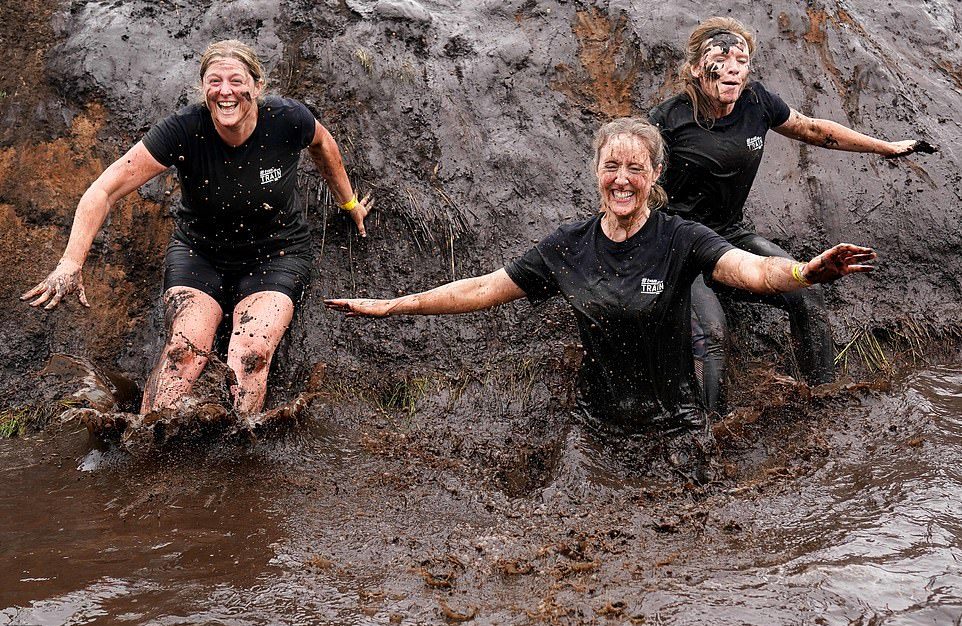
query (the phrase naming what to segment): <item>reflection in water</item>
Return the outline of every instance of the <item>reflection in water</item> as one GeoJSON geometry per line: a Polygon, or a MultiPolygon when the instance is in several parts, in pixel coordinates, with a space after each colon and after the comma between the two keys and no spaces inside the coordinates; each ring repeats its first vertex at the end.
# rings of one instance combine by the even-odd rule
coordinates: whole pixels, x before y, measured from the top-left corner
{"type": "Polygon", "coordinates": [[[713,495],[700,503],[683,494],[652,500],[651,481],[641,479],[574,428],[559,434],[552,478],[524,498],[507,495],[456,463],[415,456],[410,442],[348,428],[335,429],[330,406],[304,429],[252,444],[228,441],[141,458],[89,447],[84,431],[49,432],[29,440],[0,440],[0,543],[6,567],[0,570],[0,624],[85,624],[89,623],[214,624],[321,623],[335,624],[444,623],[444,612],[478,613],[472,624],[522,624],[547,615],[561,623],[583,623],[607,618],[678,624],[957,624],[962,612],[962,370],[945,368],[914,374],[897,394],[866,399],[853,429],[879,424],[899,436],[887,439],[856,430],[839,435],[839,443],[815,474],[775,484],[750,496],[713,495]],[[694,505],[708,511],[704,516],[683,513],[694,505]]]}

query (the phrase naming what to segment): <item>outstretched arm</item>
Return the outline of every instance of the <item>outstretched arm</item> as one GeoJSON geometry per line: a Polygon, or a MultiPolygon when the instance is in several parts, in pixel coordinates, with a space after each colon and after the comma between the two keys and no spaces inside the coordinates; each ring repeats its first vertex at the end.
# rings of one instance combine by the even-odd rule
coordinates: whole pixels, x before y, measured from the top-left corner
{"type": "Polygon", "coordinates": [[[138,142],[124,155],[109,166],[84,193],[78,204],[67,246],[56,268],[42,281],[20,297],[21,301],[35,298],[29,305],[36,307],[46,303],[45,309],[54,309],[66,295],[77,292],[80,302],[85,306],[89,306],[86,298],[82,281],[82,268],[94,239],[112,207],[118,200],[167,169],[152,156],[142,142],[138,142]]]}
{"type": "Polygon", "coordinates": [[[342,157],[337,144],[333,137],[325,127],[315,120],[315,131],[313,141],[308,147],[308,152],[315,165],[343,209],[348,210],[362,237],[366,237],[364,219],[374,204],[369,193],[359,202],[354,192],[343,164],[342,157]]]}
{"type": "Polygon", "coordinates": [[[350,316],[360,316],[383,317],[391,315],[429,315],[466,313],[485,309],[512,301],[524,297],[525,293],[508,275],[503,268],[486,275],[464,279],[449,283],[428,291],[387,300],[367,299],[325,299],[325,305],[329,308],[345,312],[350,316]]]}
{"type": "Polygon", "coordinates": [[[792,108],[788,121],[772,129],[784,136],[813,145],[836,150],[873,153],[889,158],[904,156],[917,152],[931,153],[938,151],[936,147],[923,140],[907,140],[895,142],[885,141],[866,135],[830,120],[807,117],[792,108]]]}
{"type": "Polygon", "coordinates": [[[849,274],[872,271],[873,266],[865,264],[877,257],[873,249],[851,244],[839,244],[822,253],[806,264],[782,257],[763,257],[738,249],[729,250],[717,261],[711,279],[729,286],[760,294],[785,293],[815,284],[831,282],[849,274]]]}

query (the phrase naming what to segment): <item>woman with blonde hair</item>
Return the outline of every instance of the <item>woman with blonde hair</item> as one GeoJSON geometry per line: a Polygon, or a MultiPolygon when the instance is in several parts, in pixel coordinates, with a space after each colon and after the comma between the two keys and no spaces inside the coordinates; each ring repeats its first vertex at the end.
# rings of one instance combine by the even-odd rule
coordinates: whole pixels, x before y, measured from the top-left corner
{"type": "MultiPolygon", "coordinates": [[[[787,137],[830,149],[873,153],[889,158],[935,150],[927,142],[914,140],[888,142],[865,135],[832,121],[808,117],[791,108],[761,83],[750,80],[751,60],[755,52],[755,39],[745,26],[733,18],[713,17],[699,24],[689,36],[684,63],[679,73],[680,93],[653,108],[648,119],[660,129],[667,145],[668,163],[662,180],[670,200],[666,212],[707,225],[737,248],[761,255],[790,257],[782,248],[753,232],[744,222],[743,208],[761,162],[767,130],[771,129],[787,137]]],[[[835,350],[823,298],[819,288],[759,298],[725,290],[722,285],[697,279],[692,290],[692,327],[694,354],[701,368],[705,404],[712,410],[717,409],[720,384],[724,376],[726,323],[724,312],[713,289],[718,287],[740,299],[767,303],[787,310],[800,369],[812,384],[833,381],[835,350]]]]}
{"type": "Polygon", "coordinates": [[[689,301],[692,281],[700,274],[734,288],[765,294],[795,292],[815,283],[832,281],[848,274],[873,269],[865,263],[876,256],[871,249],[841,243],[804,264],[778,257],[763,257],[737,249],[706,226],[659,211],[667,198],[657,181],[664,164],[663,142],[657,128],[641,119],[622,118],[601,126],[594,141],[594,167],[599,197],[599,211],[587,220],[564,224],[521,257],[486,275],[452,282],[429,291],[391,299],[327,299],[327,306],[354,316],[430,315],[474,312],[525,297],[536,304],[560,294],[574,310],[584,350],[577,386],[579,405],[591,420],[638,432],[651,428],[689,435],[705,427],[704,411],[692,364],[689,301]]]}
{"type": "Polygon", "coordinates": [[[268,370],[276,347],[293,318],[294,310],[311,275],[312,257],[309,233],[296,192],[297,171],[301,153],[305,148],[342,207],[349,212],[361,234],[365,235],[364,219],[372,205],[369,197],[357,201],[335,140],[306,107],[296,100],[264,95],[267,76],[253,49],[235,39],[212,43],[202,55],[199,74],[202,99],[154,125],[142,139],[104,171],[80,198],[67,247],[54,271],[20,298],[35,307],[55,308],[65,296],[76,292],[82,305],[87,306],[81,270],[96,235],[113,205],[120,199],[173,166],[177,170],[182,198],[175,216],[175,228],[165,256],[164,292],[166,343],[145,388],[141,409],[142,413],[177,406],[205,367],[217,329],[226,314],[233,313],[233,327],[226,360],[237,379],[232,389],[236,410],[243,415],[260,411],[264,403],[268,370]]]}

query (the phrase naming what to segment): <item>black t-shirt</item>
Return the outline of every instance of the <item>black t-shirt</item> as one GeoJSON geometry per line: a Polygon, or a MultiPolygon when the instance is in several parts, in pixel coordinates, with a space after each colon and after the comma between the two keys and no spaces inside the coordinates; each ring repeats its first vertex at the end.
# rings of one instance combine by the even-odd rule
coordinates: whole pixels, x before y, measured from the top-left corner
{"type": "Polygon", "coordinates": [[[198,104],[188,106],[154,125],[142,140],[153,157],[163,165],[176,167],[182,190],[182,206],[175,214],[175,237],[223,269],[237,269],[254,260],[278,254],[310,254],[309,234],[296,191],[297,170],[301,151],[311,143],[315,130],[315,117],[302,103],[270,95],[259,104],[257,124],[251,138],[236,148],[226,144],[216,132],[209,110],[198,104]]]}
{"type": "Polygon", "coordinates": [[[743,218],[743,208],[761,161],[767,131],[784,123],[789,118],[790,108],[777,95],[767,91],[761,83],[753,82],[746,87],[729,115],[715,121],[708,130],[695,123],[691,100],[686,94],[677,95],[658,105],[649,113],[649,120],[660,128],[668,150],[668,162],[661,180],[669,196],[669,211],[706,225],[723,235],[738,228],[743,218]]]}
{"type": "Polygon", "coordinates": [[[603,233],[600,214],[588,220],[564,225],[520,258],[506,265],[505,271],[534,304],[560,293],[574,309],[585,353],[579,377],[579,392],[593,416],[629,427],[643,427],[667,419],[701,420],[701,404],[691,356],[690,287],[698,273],[710,274],[719,258],[733,247],[706,226],[654,211],[639,232],[623,242],[613,242],[603,233]]]}

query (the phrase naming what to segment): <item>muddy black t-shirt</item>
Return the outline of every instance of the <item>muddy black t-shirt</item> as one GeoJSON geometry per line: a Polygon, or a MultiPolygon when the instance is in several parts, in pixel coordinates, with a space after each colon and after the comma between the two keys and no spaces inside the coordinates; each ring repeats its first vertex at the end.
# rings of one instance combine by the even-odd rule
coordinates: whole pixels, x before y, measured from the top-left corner
{"type": "Polygon", "coordinates": [[[660,128],[668,150],[668,162],[661,180],[669,196],[670,211],[708,226],[723,235],[738,228],[743,219],[743,208],[761,161],[767,131],[784,123],[789,118],[790,108],[776,95],[766,90],[761,83],[753,82],[746,87],[729,115],[714,121],[708,130],[695,123],[691,100],[686,94],[677,95],[658,105],[649,113],[649,120],[660,128]]]}
{"type": "Polygon", "coordinates": [[[226,144],[217,133],[208,109],[200,105],[191,105],[159,122],[148,131],[142,142],[153,157],[163,165],[176,167],[182,190],[182,206],[175,212],[176,238],[224,269],[240,269],[246,263],[278,254],[310,254],[309,234],[296,192],[297,170],[301,151],[311,143],[315,129],[315,117],[302,103],[270,95],[259,104],[257,124],[251,137],[242,145],[235,148],[226,144]]]}
{"type": "Polygon", "coordinates": [[[666,419],[679,418],[696,423],[701,420],[701,404],[691,356],[690,287],[698,273],[710,274],[719,258],[733,246],[704,225],[654,211],[639,232],[623,242],[613,242],[602,232],[600,215],[585,221],[564,225],[519,259],[506,265],[507,274],[535,304],[559,293],[573,306],[585,354],[579,375],[579,392],[593,416],[629,427],[644,427],[666,419]]]}

